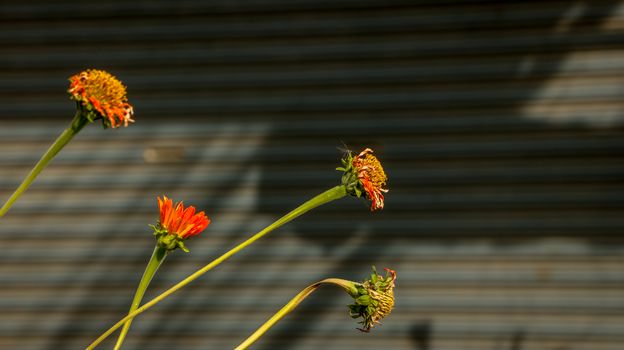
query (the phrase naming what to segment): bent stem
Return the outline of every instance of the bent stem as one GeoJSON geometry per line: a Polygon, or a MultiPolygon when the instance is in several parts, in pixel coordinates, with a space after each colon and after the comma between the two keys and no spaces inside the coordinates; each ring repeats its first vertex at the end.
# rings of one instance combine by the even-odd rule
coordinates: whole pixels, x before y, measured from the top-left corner
{"type": "MultiPolygon", "coordinates": [[[[146,290],[150,283],[154,275],[168,254],[168,252],[166,248],[161,247],[157,244],[145,270],[136,292],[128,313],[131,313],[138,308],[146,290]]],[[[125,322],[114,349],[116,350],[120,349],[128,332],[132,322],[132,318],[125,322]]]]}
{"type": "Polygon", "coordinates": [[[292,299],[258,329],[234,350],[243,350],[247,348],[256,341],[274,325],[285,316],[297,307],[304,299],[321,286],[325,284],[333,284],[341,287],[351,295],[358,294],[354,282],[342,279],[332,278],[328,278],[310,285],[303,290],[292,299]]]}
{"type": "Polygon", "coordinates": [[[205,273],[226,260],[238,252],[270,232],[314,208],[332,201],[342,198],[347,194],[345,186],[339,185],[318,195],[299,206],[242,243],[238,245],[189,276],[177,284],[129,314],[114,325],[104,333],[86,348],[88,350],[92,349],[105,339],[127,321],[142,313],[196,279],[205,273]]]}
{"type": "Polygon", "coordinates": [[[0,209],[0,218],[10,209],[13,204],[28,188],[39,174],[59,152],[88,122],[88,119],[83,117],[80,111],[77,111],[69,127],[63,131],[42,157],[7,201],[0,209]]]}

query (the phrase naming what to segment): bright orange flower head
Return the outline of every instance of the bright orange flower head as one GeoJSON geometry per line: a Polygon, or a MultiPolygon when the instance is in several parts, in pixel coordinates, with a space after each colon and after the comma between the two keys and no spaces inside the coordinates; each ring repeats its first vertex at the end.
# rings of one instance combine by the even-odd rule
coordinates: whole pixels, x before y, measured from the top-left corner
{"type": "Polygon", "coordinates": [[[352,156],[350,151],[342,161],[343,166],[336,169],[344,172],[342,182],[348,193],[359,198],[364,193],[371,202],[371,211],[384,208],[384,193],[388,193],[388,189],[384,188],[387,181],[387,177],[381,164],[377,158],[372,154],[373,150],[367,148],[354,157],[352,156]]]}
{"type": "Polygon", "coordinates": [[[169,235],[174,235],[181,239],[185,239],[199,234],[209,225],[210,221],[203,211],[196,214],[196,207],[190,206],[185,209],[183,203],[179,202],[174,206],[172,200],[163,195],[163,199],[158,198],[158,205],[160,212],[160,227],[166,230],[169,235]]]}
{"type": "Polygon", "coordinates": [[[384,205],[384,198],[383,193],[387,193],[389,190],[382,187],[386,184],[387,177],[381,164],[377,158],[372,153],[374,152],[369,148],[367,148],[354,158],[353,159],[353,166],[357,172],[360,181],[366,193],[368,199],[371,200],[371,211],[378,209],[383,209],[384,205]]]}
{"type": "Polygon", "coordinates": [[[129,122],[135,122],[132,118],[133,114],[133,107],[128,103],[126,93],[126,87],[112,75],[102,70],[89,69],[69,78],[70,85],[68,90],[70,97],[78,102],[86,118],[93,122],[95,119],[102,118],[105,127],[109,127],[116,128],[122,125],[127,126],[129,122]]]}

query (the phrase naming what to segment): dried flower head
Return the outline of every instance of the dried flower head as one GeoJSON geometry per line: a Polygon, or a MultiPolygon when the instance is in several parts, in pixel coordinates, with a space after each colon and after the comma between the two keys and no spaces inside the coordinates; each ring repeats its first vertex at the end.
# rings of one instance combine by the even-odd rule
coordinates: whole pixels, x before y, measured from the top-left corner
{"type": "Polygon", "coordinates": [[[361,284],[356,285],[357,293],[353,296],[355,303],[348,306],[352,318],[356,318],[363,317],[360,323],[364,326],[358,330],[369,332],[372,327],[390,314],[394,305],[394,291],[396,276],[396,272],[385,267],[386,274],[385,278],[377,274],[375,267],[373,267],[373,271],[369,280],[365,281],[361,284]]]}
{"type": "Polygon", "coordinates": [[[73,100],[77,101],[78,105],[83,114],[91,122],[102,117],[104,127],[109,127],[116,128],[122,125],[127,126],[129,122],[135,122],[132,118],[133,114],[133,108],[128,102],[126,94],[126,88],[120,81],[110,74],[101,70],[89,69],[69,78],[70,84],[68,91],[73,100]]]}
{"type": "Polygon", "coordinates": [[[384,205],[384,193],[389,192],[384,187],[387,181],[387,177],[381,164],[377,158],[372,154],[373,150],[367,148],[354,157],[348,152],[347,157],[342,160],[343,166],[336,169],[344,172],[342,180],[347,189],[348,193],[359,198],[364,193],[371,202],[371,211],[383,209],[384,205]]]}
{"type": "Polygon", "coordinates": [[[210,219],[202,212],[196,213],[195,207],[191,206],[184,208],[183,202],[179,202],[174,205],[172,200],[163,195],[163,199],[158,198],[158,205],[160,213],[160,220],[157,226],[153,226],[155,231],[154,234],[158,239],[158,243],[169,250],[173,250],[179,247],[188,253],[188,249],[184,245],[183,241],[202,232],[210,224],[210,219]]]}

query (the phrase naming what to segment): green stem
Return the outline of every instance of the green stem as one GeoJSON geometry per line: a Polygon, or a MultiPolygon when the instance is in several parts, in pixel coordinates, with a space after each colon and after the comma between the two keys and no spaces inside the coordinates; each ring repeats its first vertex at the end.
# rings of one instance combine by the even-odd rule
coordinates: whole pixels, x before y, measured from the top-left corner
{"type": "MultiPolygon", "coordinates": [[[[128,313],[131,313],[138,308],[146,290],[150,283],[154,275],[168,254],[167,248],[161,247],[157,244],[145,270],[136,292],[128,313]]],[[[130,319],[125,322],[114,349],[116,350],[120,349],[132,323],[132,319],[130,319]]]]}
{"type": "Polygon", "coordinates": [[[70,125],[55,141],[41,158],[28,175],[7,201],[0,209],[0,218],[10,209],[13,204],[28,188],[38,175],[70,140],[88,123],[88,119],[83,117],[80,111],[77,111],[75,116],[70,125]]]}
{"type": "Polygon", "coordinates": [[[238,252],[254,242],[268,233],[301,215],[312,209],[329,202],[342,198],[347,194],[346,189],[343,185],[339,185],[324,192],[311,199],[282,217],[250,238],[230,250],[221,256],[186,278],[177,284],[129,314],[114,325],[87,347],[87,350],[93,349],[101,342],[128,320],[132,319],[139,314],[145,311],[175,292],[185,286],[238,252]]]}
{"type": "Polygon", "coordinates": [[[343,288],[351,295],[357,292],[355,285],[355,283],[347,280],[333,278],[329,278],[315,283],[307,287],[298,294],[283,307],[235,349],[236,350],[242,350],[246,349],[257,340],[281,319],[293,310],[308,296],[322,285],[325,284],[332,284],[337,285],[343,288]]]}

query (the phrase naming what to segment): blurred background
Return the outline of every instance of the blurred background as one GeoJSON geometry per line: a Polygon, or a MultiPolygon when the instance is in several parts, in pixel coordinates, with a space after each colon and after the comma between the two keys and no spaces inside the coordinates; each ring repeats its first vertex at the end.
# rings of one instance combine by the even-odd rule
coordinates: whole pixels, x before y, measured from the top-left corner
{"type": "MultiPolygon", "coordinates": [[[[396,309],[382,324],[364,335],[347,315],[348,295],[330,286],[313,295],[251,348],[255,349],[522,350],[622,349],[624,328],[624,1],[491,1],[403,0],[111,1],[4,1],[0,2],[0,198],[4,202],[72,117],[76,107],[67,95],[68,77],[90,67],[109,71],[126,84],[137,122],[126,128],[103,131],[99,123],[87,126],[61,153],[0,223],[0,349],[82,349],[124,315],[155,243],[148,226],[158,219],[156,196],[163,194],[205,210],[213,222],[203,235],[188,242],[191,253],[175,252],[160,270],[146,295],[148,300],[307,199],[338,183],[341,175],[335,171],[344,148],[374,147],[390,178],[385,210],[371,214],[365,201],[348,198],[320,207],[261,240],[134,321],[125,349],[232,349],[306,285],[329,276],[363,281],[373,265],[397,269],[396,309]]],[[[116,335],[100,348],[112,348],[116,335]]]]}

